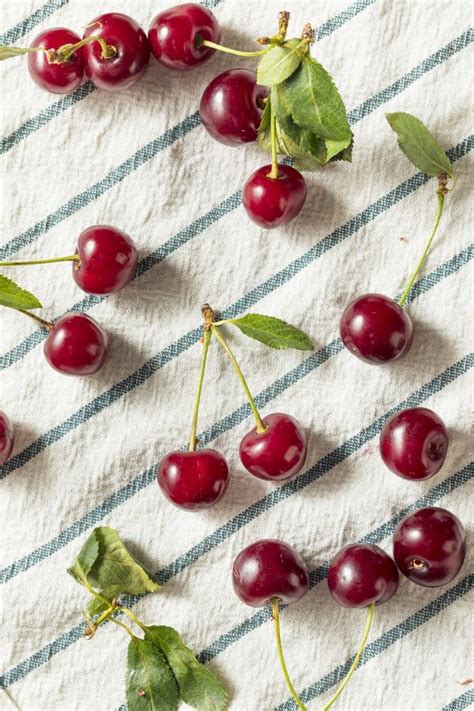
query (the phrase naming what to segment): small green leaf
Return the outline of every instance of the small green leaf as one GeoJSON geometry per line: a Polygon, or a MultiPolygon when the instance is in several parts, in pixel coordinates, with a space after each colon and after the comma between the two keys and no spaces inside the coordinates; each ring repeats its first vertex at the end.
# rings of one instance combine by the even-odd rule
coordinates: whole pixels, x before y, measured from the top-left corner
{"type": "Polygon", "coordinates": [[[187,704],[199,711],[224,711],[228,703],[228,694],[220,682],[209,669],[199,662],[190,649],[186,647],[179,634],[173,628],[164,626],[152,626],[147,628],[145,635],[145,639],[158,646],[165,657],[173,673],[178,685],[181,699],[187,704]]]}
{"type": "Polygon", "coordinates": [[[0,306],[3,306],[15,309],[29,309],[40,308],[43,306],[34,295],[18,286],[17,284],[6,277],[0,274],[0,306]]]}
{"type": "Polygon", "coordinates": [[[277,138],[280,151],[294,158],[302,160],[311,165],[320,166],[324,164],[327,160],[327,151],[324,141],[310,131],[302,128],[295,123],[285,99],[285,96],[280,86],[272,87],[271,96],[272,106],[277,118],[277,138]]]}
{"type": "Polygon", "coordinates": [[[313,345],[309,338],[304,332],[280,319],[269,316],[257,314],[248,314],[240,318],[229,319],[228,323],[232,324],[239,328],[243,333],[249,337],[259,341],[272,348],[279,349],[283,349],[292,348],[300,350],[314,350],[313,345]]]}
{"type": "Polygon", "coordinates": [[[265,151],[271,152],[271,128],[270,124],[271,118],[271,100],[268,96],[261,118],[260,124],[257,133],[257,142],[260,148],[265,151]]]}
{"type": "Polygon", "coordinates": [[[7,45],[0,45],[0,61],[2,61],[15,56],[19,56],[27,53],[31,51],[30,48],[23,48],[15,47],[7,45]]]}
{"type": "Polygon", "coordinates": [[[99,554],[99,545],[96,534],[96,530],[94,530],[86,540],[76,558],[74,564],[66,570],[75,580],[83,585],[87,582],[88,575],[99,554]]]}
{"type": "Polygon", "coordinates": [[[453,178],[452,165],[447,155],[426,126],[416,117],[408,113],[397,112],[386,114],[387,121],[398,136],[398,143],[401,149],[411,162],[422,172],[433,177],[446,174],[453,178]]]}
{"type": "Polygon", "coordinates": [[[127,661],[126,686],[127,711],[177,711],[178,707],[179,697],[177,682],[160,649],[152,642],[135,637],[129,642],[127,661]]]}
{"type": "Polygon", "coordinates": [[[263,55],[258,66],[257,73],[257,83],[266,86],[272,86],[282,82],[292,75],[302,61],[303,54],[298,48],[300,40],[290,40],[283,45],[273,47],[270,51],[263,55]]]}

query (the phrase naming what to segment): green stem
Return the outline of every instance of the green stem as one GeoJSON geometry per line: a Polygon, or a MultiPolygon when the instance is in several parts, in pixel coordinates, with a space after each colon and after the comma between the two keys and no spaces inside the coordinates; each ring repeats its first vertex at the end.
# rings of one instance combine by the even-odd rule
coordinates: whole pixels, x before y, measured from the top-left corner
{"type": "Polygon", "coordinates": [[[347,674],[334,694],[326,705],[324,706],[323,711],[327,711],[336,701],[341,695],[358,665],[363,652],[365,648],[372,624],[375,605],[373,602],[369,607],[366,623],[362,640],[353,662],[347,674]]]}
{"type": "Polygon", "coordinates": [[[279,600],[275,598],[271,600],[272,608],[272,614],[274,625],[276,640],[278,655],[282,672],[289,691],[299,709],[302,711],[307,711],[307,707],[303,704],[296,691],[288,673],[284,657],[281,639],[279,612],[279,600]]]}
{"type": "Polygon", "coordinates": [[[33,265],[53,263],[61,262],[74,261],[80,262],[80,258],[78,254],[68,256],[37,260],[19,261],[14,261],[0,262],[0,267],[21,266],[33,265]]]}
{"type": "Polygon", "coordinates": [[[48,60],[54,63],[55,61],[60,63],[68,61],[78,49],[93,42],[99,42],[101,49],[101,59],[109,59],[115,57],[117,54],[117,50],[113,45],[109,45],[102,37],[91,35],[74,44],[68,45],[64,45],[56,50],[48,50],[51,54],[52,59],[48,60]]]}
{"type": "Polygon", "coordinates": [[[193,410],[192,424],[191,433],[189,441],[189,451],[194,451],[198,442],[197,437],[197,430],[199,410],[201,397],[202,389],[206,366],[208,351],[212,333],[210,329],[206,329],[204,333],[203,349],[201,359],[197,390],[193,410]]]}
{"type": "Polygon", "coordinates": [[[231,361],[237,375],[241,383],[250,405],[256,424],[256,431],[259,433],[263,433],[267,429],[262,420],[256,405],[240,367],[233,353],[222,334],[220,332],[219,327],[212,323],[210,327],[231,361]]]}
{"type": "Polygon", "coordinates": [[[54,324],[45,320],[38,316],[25,309],[15,309],[18,311],[28,316],[35,321],[42,327],[47,329],[51,331],[54,327],[54,324]]]}
{"type": "Polygon", "coordinates": [[[269,177],[274,179],[278,179],[278,151],[277,146],[276,123],[276,115],[273,109],[273,106],[271,106],[271,115],[270,119],[271,131],[271,139],[272,161],[272,168],[268,176],[269,177]]]}
{"type": "Polygon", "coordinates": [[[134,614],[131,610],[125,607],[123,607],[119,606],[119,610],[124,613],[141,629],[145,632],[147,631],[147,627],[141,623],[141,622],[134,614]]]}
{"type": "Polygon", "coordinates": [[[440,185],[437,195],[438,201],[437,211],[434,225],[432,231],[425,248],[416,268],[407,285],[398,303],[403,306],[416,279],[425,261],[440,222],[443,209],[446,190],[445,185],[444,188],[440,185]]]}
{"type": "Polygon", "coordinates": [[[134,640],[135,636],[129,628],[128,626],[113,617],[110,617],[110,621],[119,626],[126,631],[129,636],[134,640]]]}
{"type": "Polygon", "coordinates": [[[202,38],[198,36],[196,39],[196,44],[197,48],[206,47],[210,48],[226,53],[238,56],[247,57],[257,57],[265,54],[272,49],[272,46],[269,46],[264,49],[255,51],[243,51],[230,48],[224,46],[202,38]]]}

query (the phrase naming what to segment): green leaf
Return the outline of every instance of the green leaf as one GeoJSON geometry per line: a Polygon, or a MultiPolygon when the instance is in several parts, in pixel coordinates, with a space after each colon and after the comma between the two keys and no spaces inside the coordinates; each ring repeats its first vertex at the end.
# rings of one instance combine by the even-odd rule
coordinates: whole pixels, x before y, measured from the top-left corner
{"type": "Polygon", "coordinates": [[[0,306],[3,306],[15,309],[29,309],[40,308],[43,306],[34,295],[18,286],[17,284],[6,277],[0,274],[0,306]]]}
{"type": "Polygon", "coordinates": [[[257,73],[257,83],[266,86],[272,86],[282,82],[292,75],[302,61],[303,53],[297,48],[300,44],[300,40],[290,40],[283,45],[275,46],[268,52],[264,54],[258,66],[257,73]]]}
{"type": "Polygon", "coordinates": [[[96,534],[96,529],[89,536],[83,545],[73,564],[67,571],[76,581],[84,585],[87,581],[89,573],[99,554],[99,545],[96,534]]]}
{"type": "Polygon", "coordinates": [[[398,136],[398,143],[401,149],[410,161],[422,172],[433,177],[446,174],[453,178],[452,166],[448,157],[434,137],[424,124],[417,118],[410,114],[402,112],[386,114],[387,121],[398,136]]]}
{"type": "Polygon", "coordinates": [[[126,686],[127,711],[177,711],[179,699],[178,687],[174,676],[163,655],[157,646],[149,641],[135,637],[129,642],[127,661],[126,686]]]}
{"type": "Polygon", "coordinates": [[[152,626],[147,628],[145,635],[145,639],[158,646],[165,657],[173,673],[178,685],[181,699],[187,704],[199,711],[222,711],[227,708],[228,696],[226,690],[210,670],[198,661],[192,652],[183,642],[179,634],[173,628],[164,626],[152,626]]]}
{"type": "Polygon", "coordinates": [[[30,48],[23,48],[15,47],[7,45],[0,45],[0,61],[2,61],[15,56],[19,56],[30,52],[30,48]]]}
{"type": "Polygon", "coordinates": [[[280,319],[269,316],[257,314],[248,314],[240,318],[229,319],[228,323],[232,324],[239,328],[243,333],[249,337],[259,341],[272,348],[281,349],[294,348],[300,350],[315,350],[309,338],[304,332],[280,319]]]}
{"type": "Polygon", "coordinates": [[[277,138],[280,151],[294,158],[298,158],[311,165],[320,166],[324,164],[327,160],[327,152],[325,142],[320,138],[307,129],[303,129],[294,122],[290,111],[280,86],[272,87],[271,94],[272,108],[275,112],[277,120],[277,138]]]}
{"type": "Polygon", "coordinates": [[[282,84],[281,89],[294,121],[301,127],[309,130],[327,141],[335,141],[340,144],[339,151],[349,146],[352,136],[346,114],[344,103],[329,73],[315,60],[309,56],[305,56],[297,70],[282,84]]]}
{"type": "Polygon", "coordinates": [[[271,118],[271,102],[270,97],[268,97],[261,118],[260,124],[257,133],[257,142],[260,148],[265,151],[271,152],[271,128],[270,124],[271,118]]]}

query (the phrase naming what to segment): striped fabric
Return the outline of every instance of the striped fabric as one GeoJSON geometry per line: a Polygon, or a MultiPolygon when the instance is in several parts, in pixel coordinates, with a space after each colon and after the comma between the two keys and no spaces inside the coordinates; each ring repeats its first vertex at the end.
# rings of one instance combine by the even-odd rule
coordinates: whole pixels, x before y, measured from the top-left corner
{"type": "MultiPolygon", "coordinates": [[[[14,455],[0,471],[2,536],[1,597],[3,623],[0,708],[116,711],[124,707],[124,663],[127,640],[105,625],[91,642],[84,641],[81,613],[86,597],[64,571],[94,525],[112,525],[164,585],[160,593],[127,600],[145,622],[175,625],[196,652],[230,687],[232,711],[295,710],[279,673],[269,611],[244,607],[232,593],[229,570],[237,551],[259,537],[281,537],[299,549],[311,570],[311,590],[301,602],[282,611],[282,630],[289,666],[297,688],[310,708],[321,708],[350,666],[364,626],[364,612],[338,608],[329,596],[325,582],[330,558],[345,543],[363,540],[390,550],[392,532],[404,514],[426,504],[445,506],[471,525],[469,501],[474,470],[469,451],[474,356],[469,338],[473,248],[469,226],[469,171],[473,146],[468,78],[472,60],[472,5],[466,0],[319,0],[291,0],[284,5],[291,12],[294,35],[309,20],[318,29],[314,53],[332,73],[346,102],[356,142],[353,165],[336,164],[308,176],[308,201],[300,217],[287,227],[267,234],[249,223],[241,207],[241,184],[263,160],[256,147],[232,150],[213,142],[201,127],[197,107],[200,92],[215,74],[243,62],[220,54],[190,74],[174,75],[152,63],[141,83],[117,95],[100,92],[87,82],[69,96],[57,99],[31,84],[22,57],[0,65],[4,106],[1,143],[4,219],[0,258],[37,258],[70,253],[79,231],[96,222],[113,223],[133,236],[141,252],[136,278],[122,293],[106,298],[85,296],[74,284],[65,264],[10,272],[45,303],[44,317],[53,319],[70,310],[90,312],[113,336],[108,360],[98,375],[85,379],[64,378],[47,367],[41,351],[45,333],[17,313],[2,310],[0,409],[9,413],[17,432],[14,455]],[[296,479],[276,487],[250,478],[238,461],[238,441],[251,426],[250,410],[218,347],[211,347],[199,438],[228,457],[233,479],[225,499],[208,513],[186,514],[164,502],[153,479],[156,464],[167,451],[184,446],[187,438],[200,351],[199,305],[205,300],[228,317],[254,311],[276,315],[302,327],[316,342],[315,353],[271,352],[236,335],[229,336],[263,413],[285,411],[297,417],[309,432],[310,446],[306,466],[296,479]],[[427,266],[411,294],[409,308],[417,332],[408,358],[388,368],[373,368],[356,361],[343,348],[337,333],[338,315],[352,297],[370,290],[396,296],[415,264],[434,218],[436,182],[415,171],[400,152],[383,113],[407,110],[423,118],[448,150],[458,177],[427,266]],[[445,466],[435,479],[414,485],[396,478],[382,467],[376,438],[387,416],[402,408],[423,404],[436,410],[450,427],[451,443],[445,466]]],[[[474,703],[468,641],[469,601],[474,582],[471,556],[454,582],[442,589],[422,589],[403,580],[396,597],[379,609],[360,667],[337,706],[342,711],[461,711],[474,703]]],[[[4,6],[1,43],[26,45],[46,26],[67,26],[79,32],[97,13],[121,9],[146,27],[165,0],[100,0],[17,0],[4,6]]],[[[273,31],[278,5],[250,0],[206,0],[222,24],[224,44],[251,49],[253,37],[273,31]]]]}

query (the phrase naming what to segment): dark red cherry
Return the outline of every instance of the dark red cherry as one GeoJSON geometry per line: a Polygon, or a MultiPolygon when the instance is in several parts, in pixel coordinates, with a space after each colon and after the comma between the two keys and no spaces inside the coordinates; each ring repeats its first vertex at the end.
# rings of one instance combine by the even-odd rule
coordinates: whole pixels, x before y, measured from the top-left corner
{"type": "Polygon", "coordinates": [[[423,407],[415,407],[396,413],[386,421],[380,436],[380,450],[383,461],[389,469],[400,477],[411,480],[421,480],[428,479],[436,474],[442,466],[446,456],[448,445],[448,435],[445,425],[439,416],[431,410],[423,407]]]}
{"type": "Polygon", "coordinates": [[[173,451],[165,457],[157,469],[157,477],[158,483],[165,496],[178,507],[189,510],[196,510],[209,508],[218,502],[224,494],[229,484],[229,472],[227,463],[224,457],[216,451],[211,449],[205,449],[197,451],[173,451]]]}
{"type": "Polygon", "coordinates": [[[169,68],[177,70],[186,70],[204,62],[210,58],[215,51],[214,49],[198,46],[200,38],[218,43],[220,38],[220,29],[217,19],[209,9],[193,3],[185,3],[167,9],[157,15],[152,21],[148,35],[152,53],[159,62],[169,68]]]}
{"type": "Polygon", "coordinates": [[[275,179],[269,176],[272,166],[266,165],[253,172],[243,187],[243,204],[246,211],[251,220],[263,228],[271,229],[288,223],[298,215],[302,208],[306,198],[306,183],[301,173],[290,166],[284,165],[278,165],[279,177],[275,179]]]}
{"type": "Polygon", "coordinates": [[[102,57],[102,50],[99,42],[92,42],[83,47],[86,74],[98,88],[109,90],[115,90],[127,88],[136,82],[143,74],[149,61],[150,51],[149,44],[145,33],[136,21],[126,15],[119,13],[107,13],[99,16],[89,23],[83,37],[98,36],[117,51],[114,56],[107,58],[102,57]]]}
{"type": "Polygon", "coordinates": [[[243,465],[252,475],[265,480],[280,481],[289,479],[297,474],[304,464],[307,451],[307,442],[305,433],[298,421],[286,414],[274,413],[263,418],[263,422],[267,429],[260,434],[254,428],[244,436],[240,444],[240,458],[243,465]]]}
{"type": "Polygon", "coordinates": [[[58,320],[49,334],[44,344],[44,353],[47,360],[54,369],[62,373],[72,375],[88,375],[97,372],[104,361],[108,344],[108,336],[99,324],[89,316],[83,313],[69,313],[58,320]]]}
{"type": "Polygon", "coordinates": [[[132,239],[119,229],[104,225],[95,225],[84,230],[79,237],[76,252],[80,257],[80,262],[73,263],[73,278],[80,288],[89,293],[98,295],[111,293],[120,290],[130,281],[134,274],[138,257],[136,248],[132,239]]]}
{"type": "Polygon", "coordinates": [[[413,329],[411,319],[404,310],[392,299],[381,294],[369,293],[357,298],[348,305],[342,315],[340,322],[340,332],[341,338],[346,348],[360,359],[371,364],[381,364],[398,359],[408,351],[412,343],[413,329]]]}
{"type": "MultiPolygon", "coordinates": [[[[34,82],[44,89],[52,93],[63,94],[71,92],[79,86],[83,80],[84,68],[83,49],[78,49],[67,62],[58,62],[50,61],[46,51],[28,53],[28,66],[29,72],[34,82]]],[[[44,31],[37,36],[31,45],[33,47],[41,47],[45,49],[56,49],[67,44],[75,44],[80,41],[80,37],[67,28],[58,27],[44,31]]]]}
{"type": "Polygon", "coordinates": [[[207,87],[202,95],[199,110],[203,125],[214,139],[227,145],[234,146],[255,141],[263,109],[262,99],[268,95],[268,88],[256,84],[256,73],[243,69],[231,69],[217,76],[207,87]]]}
{"type": "Polygon", "coordinates": [[[345,607],[366,607],[373,603],[381,604],[391,598],[397,590],[399,583],[399,576],[397,568],[391,557],[376,545],[364,544],[352,544],[346,546],[339,551],[330,564],[327,581],[330,593],[339,604],[345,607]]]}
{"type": "Polygon", "coordinates": [[[275,599],[282,603],[287,604],[298,601],[305,595],[309,588],[309,576],[306,564],[299,553],[292,547],[282,541],[273,539],[264,539],[253,543],[242,550],[234,560],[232,571],[232,576],[234,591],[241,601],[253,607],[262,607],[269,604],[275,599]]]}
{"type": "Polygon", "coordinates": [[[394,534],[394,558],[401,572],[410,580],[419,585],[429,587],[437,587],[449,583],[458,573],[464,561],[466,552],[465,532],[462,524],[456,516],[443,508],[433,507],[427,507],[408,515],[401,521],[394,534]]]}
{"type": "Polygon", "coordinates": [[[14,443],[14,431],[13,426],[8,416],[2,411],[0,411],[0,466],[4,465],[10,456],[14,443]]]}

